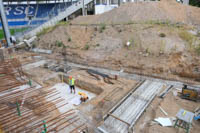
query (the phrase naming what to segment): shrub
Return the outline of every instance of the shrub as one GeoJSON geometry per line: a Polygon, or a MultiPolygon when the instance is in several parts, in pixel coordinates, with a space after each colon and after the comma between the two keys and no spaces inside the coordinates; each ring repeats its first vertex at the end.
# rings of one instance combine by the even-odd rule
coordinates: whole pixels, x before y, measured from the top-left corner
{"type": "Polygon", "coordinates": [[[68,40],[68,42],[71,42],[71,37],[69,37],[68,40]]]}
{"type": "Polygon", "coordinates": [[[106,25],[104,24],[100,24],[100,33],[101,33],[106,29],[106,25]]]}
{"type": "Polygon", "coordinates": [[[149,48],[146,48],[145,52],[147,53],[151,53],[150,52],[149,48]]]}
{"type": "Polygon", "coordinates": [[[87,43],[84,47],[84,50],[89,50],[90,47],[87,43]]]}
{"type": "Polygon", "coordinates": [[[67,48],[64,44],[63,47],[64,49],[67,48]]]}
{"type": "Polygon", "coordinates": [[[197,54],[200,55],[200,43],[195,49],[197,54]]]}
{"type": "Polygon", "coordinates": [[[122,33],[122,29],[118,29],[119,34],[121,31],[122,33]]]}
{"type": "Polygon", "coordinates": [[[200,32],[198,32],[197,35],[197,37],[200,37],[200,32]]]}
{"type": "Polygon", "coordinates": [[[97,27],[94,27],[94,31],[97,31],[97,27]]]}
{"type": "Polygon", "coordinates": [[[55,42],[56,46],[61,47],[64,45],[62,41],[60,41],[56,40],[56,44],[55,42]]]}
{"type": "Polygon", "coordinates": [[[33,43],[32,46],[32,48],[36,48],[36,43],[33,43]]]}
{"type": "Polygon", "coordinates": [[[164,38],[165,37],[167,36],[163,33],[160,33],[159,36],[164,38]]]}

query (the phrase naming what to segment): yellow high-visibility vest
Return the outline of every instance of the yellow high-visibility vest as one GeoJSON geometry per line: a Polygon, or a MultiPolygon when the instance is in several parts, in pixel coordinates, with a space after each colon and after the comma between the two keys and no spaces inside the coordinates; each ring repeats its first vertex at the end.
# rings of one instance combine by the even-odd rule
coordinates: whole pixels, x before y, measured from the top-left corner
{"type": "Polygon", "coordinates": [[[74,85],[75,83],[75,79],[73,78],[71,79],[69,79],[69,85],[74,85]]]}

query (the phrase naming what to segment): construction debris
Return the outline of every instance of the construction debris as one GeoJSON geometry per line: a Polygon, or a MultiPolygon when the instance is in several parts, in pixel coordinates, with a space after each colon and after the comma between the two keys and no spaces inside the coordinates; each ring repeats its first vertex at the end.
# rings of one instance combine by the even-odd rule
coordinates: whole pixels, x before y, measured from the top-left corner
{"type": "Polygon", "coordinates": [[[160,106],[159,105],[160,110],[167,116],[168,116],[167,112],[160,106]]]}
{"type": "Polygon", "coordinates": [[[153,120],[157,122],[160,124],[165,127],[168,126],[166,127],[172,126],[173,126],[173,125],[170,119],[169,118],[165,118],[159,117],[153,120]]]}
{"type": "Polygon", "coordinates": [[[194,115],[194,120],[200,120],[200,107],[197,107],[194,112],[195,116],[194,115]]]}
{"type": "Polygon", "coordinates": [[[92,77],[93,76],[98,80],[100,80],[98,76],[97,75],[101,76],[102,78],[103,76],[104,82],[105,82],[109,84],[113,84],[110,80],[114,78],[109,77],[109,75],[101,73],[97,71],[91,69],[87,69],[88,75],[89,73],[92,77]]]}
{"type": "Polygon", "coordinates": [[[172,85],[167,88],[161,93],[159,97],[162,98],[164,98],[169,91],[174,87],[172,85]]]}
{"type": "Polygon", "coordinates": [[[24,41],[26,45],[30,48],[32,47],[32,42],[38,37],[34,36],[32,37],[28,40],[25,39],[24,41]]]}
{"type": "Polygon", "coordinates": [[[30,51],[32,51],[38,53],[51,54],[52,54],[52,50],[48,50],[44,49],[35,48],[30,51]]]}

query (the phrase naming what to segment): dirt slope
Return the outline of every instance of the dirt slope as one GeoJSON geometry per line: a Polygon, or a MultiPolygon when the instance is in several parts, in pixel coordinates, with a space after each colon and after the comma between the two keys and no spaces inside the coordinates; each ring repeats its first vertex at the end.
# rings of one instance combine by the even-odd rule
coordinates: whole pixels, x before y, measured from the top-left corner
{"type": "Polygon", "coordinates": [[[200,80],[199,69],[200,60],[198,55],[195,55],[195,49],[200,43],[200,37],[198,37],[189,33],[190,28],[184,27],[180,27],[164,25],[152,24],[133,24],[129,25],[106,26],[103,32],[101,26],[88,26],[66,25],[59,26],[52,31],[48,33],[41,36],[37,42],[37,47],[47,49],[52,49],[54,53],[60,54],[62,56],[58,59],[65,58],[72,62],[95,66],[118,70],[123,69],[127,72],[132,72],[141,74],[152,75],[158,75],[164,78],[177,78],[177,76],[185,77],[191,79],[200,80]],[[130,47],[126,46],[127,41],[131,42],[130,47]],[[165,37],[160,36],[161,32],[165,37]]]}
{"type": "Polygon", "coordinates": [[[136,22],[140,21],[141,22],[155,20],[155,21],[160,20],[164,21],[177,22],[190,24],[199,25],[200,23],[200,8],[195,7],[191,6],[187,6],[176,2],[172,0],[167,0],[163,1],[158,1],[144,2],[140,2],[128,3],[124,4],[118,8],[112,10],[103,14],[94,16],[79,17],[72,22],[74,24],[89,24],[106,23],[104,24],[125,23],[136,22]]]}
{"type": "MultiPolygon", "coordinates": [[[[129,3],[125,4],[120,7],[101,15],[80,17],[72,21],[72,24],[68,25],[58,25],[40,36],[36,44],[37,47],[47,49],[51,49],[57,55],[59,55],[59,59],[65,59],[72,62],[118,70],[122,69],[127,72],[141,74],[168,79],[180,79],[200,81],[200,59],[198,54],[200,54],[200,32],[195,28],[197,27],[189,24],[200,24],[200,8],[193,7],[180,4],[171,0],[164,0],[166,1],[152,2],[143,2],[129,3]],[[98,23],[102,23],[98,25],[75,25],[78,24],[96,24],[98,23]],[[158,19],[167,22],[165,23],[158,23],[158,19]],[[128,41],[131,46],[126,46],[128,41]],[[112,23],[120,23],[120,25],[116,25],[112,23]],[[134,21],[138,23],[129,23],[134,21]],[[168,24],[171,22],[176,22],[172,24],[168,24]],[[107,24],[111,22],[111,26],[107,24]],[[186,24],[179,24],[181,23],[188,23],[186,24]]],[[[50,55],[55,59],[55,55],[50,55]]]]}

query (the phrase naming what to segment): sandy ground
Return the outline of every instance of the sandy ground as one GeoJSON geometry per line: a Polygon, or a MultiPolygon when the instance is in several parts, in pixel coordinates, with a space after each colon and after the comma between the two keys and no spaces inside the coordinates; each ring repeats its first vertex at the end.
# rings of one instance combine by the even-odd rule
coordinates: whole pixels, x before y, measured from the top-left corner
{"type": "MultiPolygon", "coordinates": [[[[182,99],[178,96],[174,96],[173,91],[177,92],[175,91],[177,90],[172,90],[172,91],[168,93],[164,99],[163,99],[156,97],[152,103],[146,110],[146,111],[138,121],[136,125],[135,124],[134,132],[137,133],[177,133],[181,133],[185,132],[184,130],[180,128],[168,127],[162,127],[161,125],[157,124],[152,124],[152,122],[155,118],[162,117],[167,118],[171,117],[175,117],[177,112],[182,108],[191,112],[193,112],[199,105],[199,103],[183,99],[182,99]],[[165,116],[161,111],[159,107],[160,105],[168,114],[168,116],[165,116]]],[[[200,123],[199,121],[197,121],[193,120],[192,127],[190,132],[193,133],[198,133],[200,129],[199,125],[200,123]]]]}
{"type": "Polygon", "coordinates": [[[161,21],[165,20],[165,21],[182,23],[198,25],[200,24],[200,9],[196,7],[191,6],[187,6],[176,2],[176,0],[163,0],[161,1],[139,2],[127,3],[123,4],[118,8],[112,10],[112,11],[104,13],[105,14],[91,16],[83,17],[78,17],[80,18],[74,20],[72,23],[77,24],[96,24],[100,23],[113,24],[118,24],[134,22],[140,22],[157,21],[161,21]]]}

